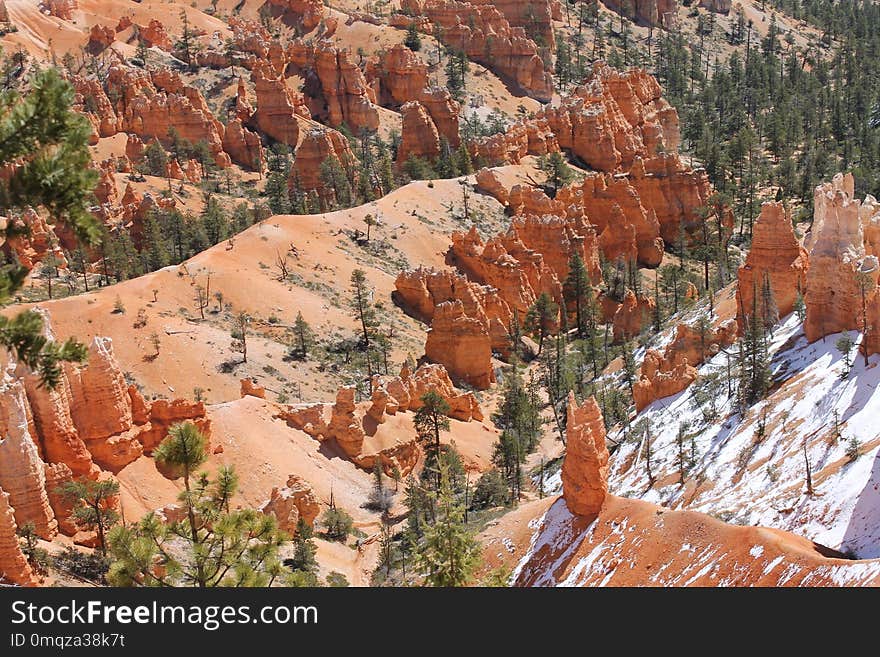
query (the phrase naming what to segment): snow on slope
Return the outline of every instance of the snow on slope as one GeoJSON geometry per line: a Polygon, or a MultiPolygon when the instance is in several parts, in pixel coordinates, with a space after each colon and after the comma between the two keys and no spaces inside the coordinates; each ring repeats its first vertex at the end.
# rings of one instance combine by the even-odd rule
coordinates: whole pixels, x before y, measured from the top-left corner
{"type": "MultiPolygon", "coordinates": [[[[735,381],[729,397],[726,383],[716,401],[717,419],[709,421],[695,399],[695,385],[674,396],[655,401],[635,419],[650,422],[652,469],[656,484],[649,488],[645,458],[644,432],[635,435],[632,428],[610,433],[611,439],[623,442],[611,457],[609,480],[611,494],[639,498],[669,507],[700,511],[739,525],[761,525],[792,531],[821,544],[863,558],[880,558],[880,391],[880,356],[872,356],[866,369],[860,354],[853,353],[853,368],[846,380],[839,377],[843,368],[842,355],[835,347],[839,334],[808,345],[796,314],[791,314],[776,328],[770,347],[775,387],[769,396],[740,415],[734,411],[735,381]],[[684,487],[679,484],[678,430],[685,423],[684,455],[690,457],[692,435],[695,461],[686,471],[684,487]],[[806,495],[806,470],[803,447],[806,440],[815,496],[806,495]],[[860,456],[853,462],[846,453],[852,437],[861,442],[860,456]],[[763,416],[765,426],[763,438],[758,430],[763,416]],[[836,440],[835,422],[842,437],[836,440]]],[[[701,376],[726,370],[726,355],[722,352],[699,368],[701,376]]],[[[561,483],[554,477],[547,487],[548,494],[561,491],[561,483]]]]}
{"type": "MultiPolygon", "coordinates": [[[[849,377],[841,380],[842,356],[835,346],[838,335],[827,336],[824,341],[807,344],[798,317],[793,313],[775,330],[771,348],[774,380],[783,382],[769,397],[740,416],[733,411],[733,394],[728,398],[726,386],[717,402],[718,420],[707,421],[694,398],[694,386],[672,397],[656,401],[639,415],[650,422],[652,438],[652,468],[657,483],[648,491],[643,436],[630,436],[611,459],[610,488],[615,494],[637,497],[673,507],[686,507],[744,525],[758,524],[794,531],[817,542],[865,558],[880,557],[880,462],[877,457],[880,444],[880,370],[877,355],[870,358],[867,370],[858,354],[849,377]],[[686,423],[685,453],[690,452],[690,434],[694,434],[696,462],[687,472],[685,486],[679,485],[678,433],[680,424],[686,423]],[[806,496],[806,466],[802,447],[806,440],[815,496],[806,496]],[[854,436],[861,442],[862,456],[851,462],[846,450],[854,436]],[[766,428],[761,438],[759,425],[763,415],[766,428]],[[836,440],[835,422],[842,437],[836,440]]],[[[720,353],[700,368],[700,375],[726,370],[726,354],[720,353]]],[[[611,438],[623,440],[622,431],[611,438]]]]}

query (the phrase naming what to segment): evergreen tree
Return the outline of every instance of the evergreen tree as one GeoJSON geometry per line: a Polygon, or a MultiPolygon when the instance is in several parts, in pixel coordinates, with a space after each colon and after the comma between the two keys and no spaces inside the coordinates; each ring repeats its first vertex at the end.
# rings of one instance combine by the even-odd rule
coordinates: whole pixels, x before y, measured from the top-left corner
{"type": "Polygon", "coordinates": [[[545,338],[556,328],[559,308],[547,292],[542,292],[528,312],[526,318],[526,326],[533,334],[537,334],[539,343],[538,354],[542,351],[545,338]]]}
{"type": "Polygon", "coordinates": [[[480,562],[480,545],[464,522],[464,510],[456,500],[450,484],[448,475],[444,469],[440,473],[437,520],[426,529],[423,541],[417,546],[416,561],[419,572],[425,573],[425,585],[437,587],[448,587],[463,586],[469,583],[480,562]]]}
{"type": "Polygon", "coordinates": [[[114,479],[93,480],[83,477],[64,482],[54,493],[61,495],[73,508],[72,517],[77,525],[97,532],[99,549],[102,555],[107,554],[106,532],[114,526],[119,520],[119,515],[116,510],[117,498],[119,491],[119,483],[114,479]]]}
{"type": "MultiPolygon", "coordinates": [[[[450,429],[450,421],[448,415],[450,407],[444,398],[432,389],[422,395],[420,399],[422,404],[416,411],[413,421],[420,441],[426,444],[426,451],[434,455],[434,458],[439,460],[440,448],[440,433],[450,429]]],[[[438,468],[436,475],[436,483],[438,490],[440,485],[440,473],[438,468]]]]}
{"type": "Polygon", "coordinates": [[[415,52],[418,52],[421,48],[421,38],[415,23],[412,23],[408,26],[406,36],[403,43],[406,47],[415,52]]]}
{"type": "MultiPolygon", "coordinates": [[[[0,94],[0,163],[11,166],[0,182],[0,213],[8,217],[17,216],[27,208],[44,209],[54,218],[67,224],[79,240],[92,243],[99,239],[101,231],[90,210],[98,175],[89,165],[91,160],[88,145],[91,128],[86,118],[70,110],[75,94],[70,84],[62,79],[55,70],[38,71],[27,80],[26,91],[21,93],[8,84],[0,94]]],[[[62,342],[51,341],[43,335],[43,320],[37,312],[25,311],[15,315],[0,317],[0,345],[11,351],[17,360],[38,374],[43,385],[53,388],[60,382],[61,370],[60,363],[82,361],[86,355],[85,347],[72,338],[62,342]]],[[[16,264],[7,264],[0,267],[0,305],[7,303],[24,282],[28,270],[16,264]]],[[[2,236],[8,239],[22,232],[21,226],[13,221],[7,224],[2,236]]]]}
{"type": "Polygon", "coordinates": [[[546,175],[546,185],[549,189],[549,197],[554,198],[558,189],[570,183],[574,178],[574,174],[564,157],[559,151],[554,151],[548,155],[544,155],[539,158],[538,166],[546,175]]]}
{"type": "Polygon", "coordinates": [[[231,501],[238,488],[238,478],[232,468],[222,467],[212,481],[204,472],[195,477],[197,468],[207,459],[205,436],[190,422],[171,426],[168,437],[153,451],[157,463],[183,477],[185,489],[179,499],[186,512],[186,520],[166,524],[151,512],[134,525],[114,527],[108,535],[109,554],[113,560],[106,579],[114,586],[269,586],[283,573],[277,551],[286,537],[278,530],[275,518],[250,509],[231,509],[231,501]]]}
{"type": "Polygon", "coordinates": [[[296,357],[302,360],[306,360],[308,356],[308,351],[314,342],[314,333],[309,325],[304,319],[301,312],[298,311],[294,324],[293,329],[295,353],[296,357]]]}

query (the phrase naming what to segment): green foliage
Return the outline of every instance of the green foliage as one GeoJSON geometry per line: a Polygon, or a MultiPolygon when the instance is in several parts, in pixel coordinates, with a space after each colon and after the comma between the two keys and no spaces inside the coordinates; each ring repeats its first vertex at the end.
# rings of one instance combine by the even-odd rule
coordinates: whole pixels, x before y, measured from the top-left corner
{"type": "Polygon", "coordinates": [[[308,356],[308,350],[311,348],[315,341],[314,333],[309,325],[303,317],[301,312],[298,311],[293,328],[293,345],[290,351],[291,357],[301,360],[306,360],[308,356]]]}
{"type": "Polygon", "coordinates": [[[496,467],[482,474],[474,489],[471,501],[470,508],[476,510],[506,505],[509,499],[507,483],[504,476],[496,467]]]}
{"type": "MultiPolygon", "coordinates": [[[[421,399],[422,405],[416,410],[413,421],[419,440],[425,444],[425,451],[436,459],[440,452],[440,433],[450,429],[450,422],[448,414],[451,409],[449,405],[443,397],[432,389],[422,395],[421,399]]],[[[440,483],[438,470],[436,482],[438,487],[440,483]]]]}
{"type": "Polygon", "coordinates": [[[350,586],[350,585],[345,575],[336,571],[331,571],[326,578],[326,582],[328,587],[346,587],[350,586]]]}
{"type": "Polygon", "coordinates": [[[91,553],[82,551],[72,546],[67,546],[62,552],[53,558],[53,564],[58,570],[83,579],[99,584],[104,584],[110,565],[110,561],[99,553],[91,553]]]}
{"type": "Polygon", "coordinates": [[[559,308],[547,292],[542,292],[527,313],[525,325],[528,330],[538,337],[539,345],[538,353],[540,354],[543,348],[544,341],[557,327],[559,308]]]}
{"type": "Polygon", "coordinates": [[[373,468],[373,476],[374,482],[367,501],[364,506],[369,509],[386,512],[390,509],[393,503],[393,491],[389,488],[385,486],[382,466],[380,461],[377,458],[373,468]]]}
{"type": "Polygon", "coordinates": [[[344,510],[334,506],[325,511],[321,519],[321,523],[325,530],[324,534],[327,539],[332,541],[345,542],[354,529],[354,522],[352,517],[344,510]]]}
{"type": "Polygon", "coordinates": [[[554,151],[548,155],[541,155],[538,161],[538,168],[546,174],[546,184],[549,189],[549,194],[551,198],[555,197],[557,190],[573,181],[574,177],[574,173],[566,161],[564,156],[558,151],[554,151]]]}
{"type": "Polygon", "coordinates": [[[464,522],[464,510],[455,498],[448,475],[445,469],[441,469],[436,521],[425,530],[424,539],[416,548],[416,563],[419,571],[425,574],[425,585],[437,587],[448,587],[463,586],[469,583],[480,562],[480,545],[464,522]]]}
{"type": "Polygon", "coordinates": [[[415,23],[412,23],[408,26],[406,36],[403,43],[406,47],[415,52],[418,52],[421,48],[421,38],[415,23]]]}
{"type": "MultiPolygon", "coordinates": [[[[215,479],[211,480],[203,473],[180,495],[179,500],[187,514],[187,519],[166,524],[153,513],[147,514],[138,524],[114,527],[108,535],[109,553],[113,560],[106,579],[114,586],[135,586],[262,587],[270,585],[284,573],[277,552],[287,537],[279,530],[274,515],[265,515],[253,509],[231,509],[231,500],[238,488],[238,479],[233,469],[224,467],[219,470],[215,479]]],[[[160,463],[197,463],[193,450],[185,449],[182,438],[165,438],[180,445],[166,449],[160,463]]]]}
{"type": "Polygon", "coordinates": [[[93,480],[83,477],[64,482],[54,493],[63,497],[72,507],[72,517],[77,525],[84,528],[97,531],[99,543],[99,548],[102,554],[106,554],[105,532],[114,526],[119,520],[119,515],[115,509],[120,484],[114,479],[93,480]]]}
{"type": "Polygon", "coordinates": [[[849,376],[851,370],[852,364],[851,356],[856,345],[855,341],[848,331],[844,331],[835,343],[835,347],[842,354],[842,369],[840,374],[840,378],[845,379],[849,376]]]}
{"type": "Polygon", "coordinates": [[[29,521],[23,524],[17,528],[16,533],[19,539],[21,549],[31,567],[39,574],[47,574],[49,566],[54,563],[47,550],[40,548],[38,543],[39,537],[36,532],[34,523],[29,521]]]}
{"type": "MultiPolygon", "coordinates": [[[[36,72],[29,80],[24,93],[8,86],[0,95],[0,164],[15,164],[0,181],[0,214],[14,219],[28,207],[46,211],[51,218],[69,226],[80,240],[90,243],[97,242],[101,231],[90,210],[98,174],[89,165],[91,161],[88,144],[91,128],[86,118],[70,110],[75,94],[71,85],[62,79],[57,71],[50,69],[36,72]]],[[[41,316],[30,310],[11,317],[0,317],[0,345],[12,351],[17,360],[38,374],[42,385],[54,388],[60,380],[60,364],[65,361],[80,362],[86,357],[85,347],[72,339],[62,343],[49,341],[42,335],[43,325],[41,316]]],[[[0,305],[5,304],[23,283],[27,270],[16,263],[8,263],[0,266],[0,305]]],[[[1,235],[7,238],[27,232],[27,228],[12,220],[1,235]]]]}

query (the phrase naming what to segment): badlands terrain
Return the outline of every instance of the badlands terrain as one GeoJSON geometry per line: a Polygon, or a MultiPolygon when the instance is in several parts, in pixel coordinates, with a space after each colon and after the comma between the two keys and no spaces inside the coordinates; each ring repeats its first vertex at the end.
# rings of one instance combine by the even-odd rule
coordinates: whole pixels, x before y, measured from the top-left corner
{"type": "MultiPolygon", "coordinates": [[[[112,585],[119,552],[62,490],[72,482],[119,484],[102,508],[112,510],[122,530],[147,518],[178,529],[186,515],[185,479],[156,456],[173,427],[190,422],[206,439],[203,473],[234,467],[239,483],[226,508],[258,510],[286,533],[278,551],[286,569],[310,574],[305,584],[569,586],[865,586],[880,583],[880,397],[880,205],[869,193],[879,173],[850,150],[854,132],[874,133],[880,121],[838,131],[833,101],[821,138],[768,118],[760,137],[746,126],[722,137],[721,122],[751,119],[694,91],[742,85],[737,62],[768,58],[770,87],[814,75],[836,89],[846,39],[782,3],[656,0],[631,3],[542,0],[212,0],[0,0],[5,89],[24,93],[37,70],[54,67],[73,89],[72,110],[88,119],[91,166],[98,174],[90,209],[101,235],[89,245],[44,207],[9,215],[2,253],[30,272],[3,315],[36,311],[50,340],[78,339],[89,348],[83,363],[65,363],[54,389],[7,352],[0,384],[0,582],[24,586],[112,585]],[[431,525],[455,523],[472,558],[452,580],[437,578],[426,564],[431,525]],[[436,437],[441,444],[447,488],[438,492],[436,437]],[[352,521],[340,537],[327,516],[340,510],[352,521]],[[441,405],[441,419],[425,430],[426,405],[441,405]],[[783,131],[794,145],[776,152],[783,131]]],[[[162,562],[147,569],[162,579],[162,562]]]]}

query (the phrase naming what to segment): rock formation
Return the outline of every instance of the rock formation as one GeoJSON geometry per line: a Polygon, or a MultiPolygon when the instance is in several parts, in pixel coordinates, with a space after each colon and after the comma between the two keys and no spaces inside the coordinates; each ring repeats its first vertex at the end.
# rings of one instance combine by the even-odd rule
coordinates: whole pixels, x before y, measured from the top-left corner
{"type": "Polygon", "coordinates": [[[596,516],[601,509],[608,493],[608,466],[609,454],[606,444],[606,435],[603,417],[594,397],[589,397],[582,405],[578,404],[573,392],[569,392],[567,408],[566,441],[566,452],[561,472],[564,499],[569,510],[574,514],[584,516],[596,516]]]}
{"type": "Polygon", "coordinates": [[[329,125],[337,127],[345,123],[356,132],[362,129],[373,131],[377,129],[379,124],[378,111],[374,104],[375,98],[360,68],[350,60],[348,51],[338,48],[327,42],[320,42],[316,47],[306,50],[307,63],[300,63],[294,53],[294,62],[301,65],[312,66],[319,82],[321,93],[326,104],[326,117],[329,125]]]}
{"type": "Polygon", "coordinates": [[[311,528],[320,512],[320,505],[310,485],[298,475],[290,474],[285,486],[280,488],[276,487],[272,489],[269,500],[259,508],[262,513],[275,515],[280,529],[292,536],[296,533],[298,520],[302,519],[307,526],[311,528]]]}
{"type": "Polygon", "coordinates": [[[655,298],[642,294],[637,296],[632,290],[627,289],[623,301],[617,309],[613,317],[613,336],[614,342],[622,342],[633,338],[639,335],[645,327],[651,323],[656,305],[655,298]]]}
{"type": "Polygon", "coordinates": [[[291,190],[298,190],[318,196],[323,207],[327,207],[336,200],[334,188],[321,179],[321,165],[328,160],[333,161],[347,175],[355,167],[356,159],[346,138],[335,129],[318,126],[311,129],[305,134],[299,147],[292,167],[288,184],[291,190]]]}
{"type": "Polygon", "coordinates": [[[615,12],[628,11],[635,21],[645,25],[672,28],[678,23],[676,17],[678,6],[677,0],[636,0],[625,9],[621,0],[604,0],[604,4],[615,12]]]}
{"type": "Polygon", "coordinates": [[[72,20],[74,13],[78,8],[78,0],[41,0],[42,7],[49,15],[66,20],[72,20]]]}
{"type": "Polygon", "coordinates": [[[744,317],[756,314],[763,316],[763,305],[766,294],[765,289],[769,287],[778,317],[784,317],[793,311],[797,295],[806,289],[806,280],[809,261],[806,250],[800,245],[794,233],[790,214],[782,204],[777,202],[765,202],[762,207],[761,212],[753,227],[752,243],[745,262],[739,269],[737,291],[737,319],[742,333],[744,326],[744,317]]]}
{"type": "Polygon", "coordinates": [[[697,377],[697,371],[695,367],[735,342],[737,335],[737,325],[735,320],[726,320],[714,328],[710,328],[702,333],[698,327],[682,323],[677,326],[674,338],[667,346],[662,354],[654,349],[648,349],[642,364],[638,381],[634,384],[633,393],[636,410],[640,411],[655,400],[675,394],[687,388],[697,377]]]}
{"type": "Polygon", "coordinates": [[[98,54],[110,46],[115,40],[116,31],[112,27],[96,24],[92,26],[89,35],[89,39],[86,48],[91,54],[98,54]]]}
{"type": "Polygon", "coordinates": [[[697,379],[697,369],[685,361],[667,371],[661,371],[661,366],[665,361],[663,356],[656,350],[649,349],[643,361],[639,380],[634,384],[633,395],[636,411],[639,412],[657,399],[667,397],[682,391],[697,379]]]}
{"type": "Polygon", "coordinates": [[[0,486],[8,495],[8,501],[14,510],[16,524],[20,526],[29,522],[33,523],[36,533],[47,540],[52,538],[57,532],[57,522],[47,496],[44,464],[40,457],[36,442],[32,436],[33,424],[23,385],[6,370],[0,390],[0,466],[0,486]]]}
{"type": "Polygon", "coordinates": [[[517,121],[510,125],[506,131],[480,140],[473,140],[470,145],[471,155],[493,165],[508,163],[518,164],[527,155],[542,155],[560,150],[558,141],[552,130],[549,122],[545,119],[530,118],[517,121]]]}
{"type": "Polygon", "coordinates": [[[305,32],[311,31],[319,24],[324,16],[324,4],[319,0],[267,0],[266,4],[270,10],[270,15],[282,17],[285,21],[300,25],[305,32]]]}
{"type": "Polygon", "coordinates": [[[304,101],[289,88],[283,76],[277,75],[271,65],[255,66],[252,71],[252,78],[255,88],[257,107],[253,119],[260,130],[277,141],[295,147],[299,138],[299,126],[296,116],[301,115],[298,108],[303,108],[304,101]]]}
{"type": "Polygon", "coordinates": [[[508,21],[511,27],[523,28],[528,36],[538,43],[547,47],[554,52],[556,48],[552,20],[562,20],[561,9],[551,0],[543,0],[524,2],[520,0],[472,0],[471,4],[478,5],[491,5],[498,9],[508,21]]]}
{"type": "Polygon", "coordinates": [[[700,6],[704,8],[717,13],[726,14],[730,12],[732,4],[732,0],[700,0],[700,6]]]}
{"type": "Polygon", "coordinates": [[[38,582],[21,549],[16,531],[17,527],[13,511],[9,503],[9,494],[0,489],[0,581],[12,583],[21,586],[36,586],[38,582]]]}
{"type": "Polygon", "coordinates": [[[151,19],[147,26],[139,26],[139,36],[144,42],[147,47],[156,47],[164,51],[169,52],[172,50],[173,46],[171,39],[162,23],[155,19],[151,19]]]}
{"type": "Polygon", "coordinates": [[[372,381],[372,393],[370,402],[356,404],[354,388],[340,388],[334,404],[319,404],[290,406],[278,415],[292,426],[321,441],[333,439],[356,466],[369,470],[378,461],[387,474],[391,474],[395,468],[405,476],[414,468],[418,461],[420,453],[416,439],[403,440],[397,439],[393,445],[374,451],[366,449],[367,429],[384,423],[386,417],[421,407],[421,397],[430,390],[436,391],[450,406],[449,416],[464,421],[482,421],[483,415],[472,392],[462,393],[455,390],[447,372],[441,365],[423,365],[413,373],[405,366],[398,377],[375,375],[372,381]]]}
{"type": "Polygon", "coordinates": [[[147,72],[118,65],[109,68],[107,86],[120,98],[117,112],[120,130],[138,135],[142,139],[156,139],[163,143],[169,143],[169,129],[173,127],[180,137],[194,143],[202,141],[206,143],[219,167],[229,166],[230,161],[222,146],[224,126],[211,112],[201,92],[196,88],[184,85],[177,74],[164,69],[156,71],[151,76],[147,72]]]}
{"type": "Polygon", "coordinates": [[[652,157],[661,152],[676,152],[680,141],[677,111],[662,97],[660,87],[656,80],[642,69],[619,72],[598,61],[594,66],[592,78],[587,84],[577,87],[556,107],[547,107],[536,115],[536,120],[546,119],[561,148],[567,149],[594,169],[607,172],[629,168],[634,162],[636,156],[652,157]]]}
{"type": "Polygon", "coordinates": [[[427,86],[427,64],[414,52],[402,44],[396,44],[380,56],[368,61],[366,77],[373,85],[378,103],[384,106],[400,106],[410,101],[418,100],[427,86]]]}
{"type": "Polygon", "coordinates": [[[418,98],[419,102],[425,107],[441,138],[445,138],[452,148],[458,148],[460,144],[459,123],[460,104],[453,99],[449,91],[444,88],[435,88],[430,90],[426,89],[418,98]]]}
{"type": "MultiPolygon", "coordinates": [[[[876,253],[867,253],[864,236],[866,229],[871,233],[880,207],[870,195],[863,203],[854,198],[854,180],[851,174],[836,174],[832,182],[817,186],[814,195],[814,216],[809,245],[809,269],[806,276],[806,318],[804,324],[804,333],[810,342],[830,334],[847,330],[862,330],[862,295],[867,308],[867,324],[876,327],[879,307],[877,283],[880,272],[876,253]]],[[[866,342],[868,353],[876,353],[879,339],[877,330],[869,330],[866,342]]]]}
{"type": "Polygon", "coordinates": [[[417,101],[406,102],[401,108],[402,122],[402,140],[398,150],[397,159],[398,163],[404,163],[411,157],[418,157],[432,161],[440,155],[440,139],[436,126],[423,105],[417,101]]]}
{"type": "MultiPolygon", "coordinates": [[[[536,44],[521,27],[514,27],[493,4],[474,4],[452,0],[403,0],[401,7],[405,14],[396,21],[393,16],[391,24],[406,28],[413,21],[412,16],[427,17],[430,22],[441,29],[441,40],[446,44],[464,50],[469,58],[490,68],[502,77],[510,80],[538,100],[549,101],[553,93],[552,75],[545,69],[536,44]]],[[[433,32],[430,28],[421,27],[426,32],[433,32]]]]}
{"type": "Polygon", "coordinates": [[[491,338],[485,325],[478,319],[467,316],[460,300],[442,302],[436,307],[425,345],[425,356],[431,361],[443,364],[453,377],[479,389],[486,389],[496,381],[492,364],[491,338]]]}

